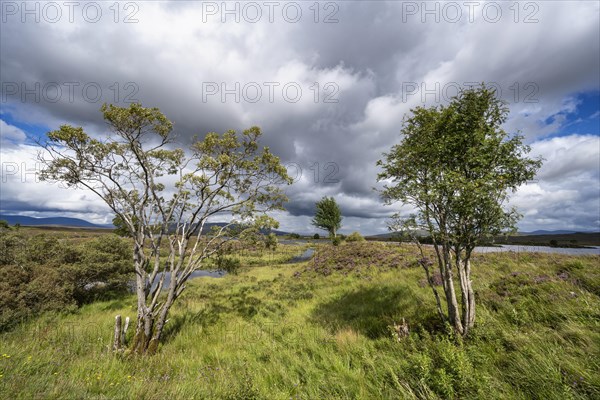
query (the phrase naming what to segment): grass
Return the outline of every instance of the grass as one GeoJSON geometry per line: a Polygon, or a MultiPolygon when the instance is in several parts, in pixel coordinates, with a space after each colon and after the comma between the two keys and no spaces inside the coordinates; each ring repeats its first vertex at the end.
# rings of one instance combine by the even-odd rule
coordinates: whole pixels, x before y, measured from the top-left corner
{"type": "Polygon", "coordinates": [[[468,339],[457,338],[437,321],[431,290],[422,284],[423,272],[415,266],[416,250],[409,246],[386,246],[375,243],[348,243],[334,249],[321,245],[315,262],[242,266],[239,275],[194,279],[174,307],[164,341],[155,357],[114,356],[109,350],[115,314],[135,317],[134,296],[89,304],[70,314],[45,314],[0,336],[0,398],[113,399],[317,399],[510,398],[569,399],[600,398],[600,257],[502,253],[478,255],[474,261],[474,284],[478,302],[476,328],[468,339]],[[410,335],[400,341],[393,340],[389,326],[403,318],[409,323],[410,335]]]}

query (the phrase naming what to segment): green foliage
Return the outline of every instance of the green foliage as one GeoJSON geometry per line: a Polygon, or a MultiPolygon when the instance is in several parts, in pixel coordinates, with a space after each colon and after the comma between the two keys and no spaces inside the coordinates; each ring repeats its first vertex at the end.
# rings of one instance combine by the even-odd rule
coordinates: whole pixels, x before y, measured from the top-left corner
{"type": "Polygon", "coordinates": [[[0,307],[2,311],[0,318],[0,331],[9,328],[19,321],[46,311],[71,311],[83,304],[97,299],[108,298],[127,292],[127,282],[133,278],[129,244],[122,239],[112,235],[105,235],[76,246],[61,241],[54,237],[41,234],[28,237],[24,232],[0,232],[0,246],[3,250],[0,257],[0,307]]]}
{"type": "Polygon", "coordinates": [[[277,236],[273,233],[268,233],[270,234],[266,235],[264,240],[266,249],[271,250],[269,251],[274,251],[277,249],[278,245],[278,241],[277,236]]]}
{"type": "Polygon", "coordinates": [[[313,225],[317,227],[328,231],[331,237],[336,237],[336,231],[340,229],[342,218],[340,209],[333,197],[323,197],[320,201],[316,203],[316,212],[312,222],[313,225]]]}
{"type": "Polygon", "coordinates": [[[339,236],[336,236],[332,237],[332,245],[335,246],[339,246],[343,241],[343,239],[339,236]]]}
{"type": "Polygon", "coordinates": [[[365,241],[365,239],[360,233],[355,231],[349,235],[348,236],[345,240],[349,242],[360,242],[365,241]]]}
{"type": "Polygon", "coordinates": [[[289,238],[294,239],[300,239],[301,237],[302,236],[296,233],[290,233],[289,236],[289,238]]]}
{"type": "Polygon", "coordinates": [[[517,135],[510,137],[501,127],[508,117],[508,109],[502,100],[498,99],[494,91],[483,86],[475,89],[464,90],[447,106],[427,108],[417,107],[406,121],[402,132],[404,140],[393,148],[378,165],[384,168],[378,179],[391,179],[394,185],[386,185],[382,195],[387,202],[400,201],[417,206],[421,223],[438,242],[445,240],[470,250],[484,238],[497,235],[514,226],[517,215],[514,210],[504,211],[503,206],[508,198],[508,193],[534,177],[542,161],[529,159],[524,156],[531,149],[523,143],[523,136],[517,135]]]}
{"type": "Polygon", "coordinates": [[[240,267],[241,263],[239,259],[221,254],[219,254],[216,259],[216,263],[215,264],[217,268],[231,274],[237,274],[240,267]]]}
{"type": "Polygon", "coordinates": [[[320,239],[320,235],[317,233],[316,233],[313,235],[313,239],[318,240],[320,239]]]}

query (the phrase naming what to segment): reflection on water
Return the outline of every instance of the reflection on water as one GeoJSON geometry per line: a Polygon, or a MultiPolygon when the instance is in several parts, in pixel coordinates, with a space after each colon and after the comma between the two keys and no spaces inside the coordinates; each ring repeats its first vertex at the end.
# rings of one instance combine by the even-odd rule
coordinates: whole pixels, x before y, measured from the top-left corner
{"type": "Polygon", "coordinates": [[[499,247],[476,247],[474,252],[480,253],[503,252],[533,252],[557,254],[576,255],[600,255],[600,247],[584,248],[566,248],[542,246],[507,245],[502,245],[499,247]]]}

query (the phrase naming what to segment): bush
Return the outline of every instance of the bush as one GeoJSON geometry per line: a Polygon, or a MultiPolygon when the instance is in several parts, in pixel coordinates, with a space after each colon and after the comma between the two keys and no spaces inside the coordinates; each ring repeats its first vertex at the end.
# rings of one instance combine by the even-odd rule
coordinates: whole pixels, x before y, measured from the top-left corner
{"type": "Polygon", "coordinates": [[[295,233],[290,233],[289,236],[291,239],[299,239],[302,237],[299,234],[295,233]]]}
{"type": "Polygon", "coordinates": [[[333,238],[332,239],[332,244],[335,246],[337,246],[342,243],[343,239],[342,240],[341,236],[337,236],[333,238]]]}
{"type": "Polygon", "coordinates": [[[264,243],[265,247],[269,250],[274,251],[277,249],[278,245],[278,240],[275,234],[273,233],[269,233],[265,238],[264,243]]]}
{"type": "Polygon", "coordinates": [[[320,239],[320,235],[317,233],[316,232],[313,236],[313,239],[317,240],[320,239]]]}
{"type": "Polygon", "coordinates": [[[223,255],[219,255],[216,259],[216,264],[217,268],[231,274],[237,274],[238,271],[241,265],[240,259],[228,257],[223,255]]]}
{"type": "Polygon", "coordinates": [[[80,245],[68,245],[57,239],[43,234],[28,237],[17,231],[2,231],[0,235],[0,308],[0,331],[6,330],[19,321],[45,311],[69,311],[84,303],[114,295],[118,292],[126,292],[128,283],[132,278],[133,269],[129,245],[127,241],[114,235],[104,235],[80,245]]]}
{"type": "Polygon", "coordinates": [[[364,237],[358,232],[354,231],[356,232],[354,232],[348,236],[346,240],[349,242],[360,242],[365,241],[364,237]]]}

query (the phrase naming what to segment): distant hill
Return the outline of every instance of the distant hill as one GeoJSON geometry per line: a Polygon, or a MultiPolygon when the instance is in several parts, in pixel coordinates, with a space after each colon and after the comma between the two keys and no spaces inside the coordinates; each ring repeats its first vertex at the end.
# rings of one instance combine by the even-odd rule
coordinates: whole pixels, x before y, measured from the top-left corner
{"type": "Polygon", "coordinates": [[[115,228],[111,225],[102,225],[94,224],[84,220],[76,218],[58,217],[40,218],[16,215],[0,215],[0,220],[3,220],[7,221],[9,225],[19,224],[23,226],[65,226],[72,227],[95,228],[115,228]]]}
{"type": "MultiPolygon", "coordinates": [[[[9,225],[19,224],[23,226],[53,226],[70,227],[91,228],[114,229],[114,225],[104,225],[94,224],[81,219],[64,217],[58,217],[40,218],[15,215],[4,215],[0,214],[0,220],[4,220],[8,222],[9,225]]],[[[224,226],[226,223],[206,223],[204,227],[204,233],[208,232],[213,226],[224,226]]],[[[272,230],[275,235],[280,236],[288,235],[290,233],[284,231],[272,230]]]]}
{"type": "Polygon", "coordinates": [[[583,233],[592,233],[590,232],[581,232],[570,230],[535,230],[537,231],[527,232],[520,232],[517,234],[524,235],[560,235],[564,234],[583,233]]]}
{"type": "Polygon", "coordinates": [[[552,241],[562,246],[575,246],[579,245],[590,246],[600,246],[600,232],[584,232],[558,233],[558,231],[552,231],[552,233],[544,234],[530,234],[513,236],[506,238],[497,238],[497,243],[515,244],[524,245],[548,245],[552,241]]]}

